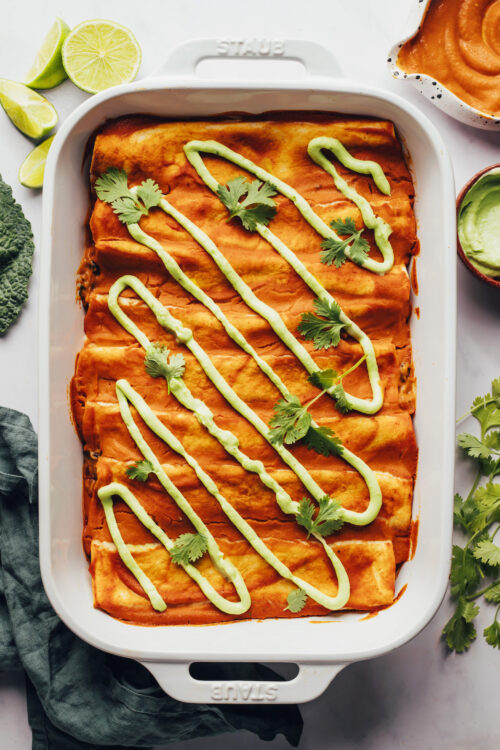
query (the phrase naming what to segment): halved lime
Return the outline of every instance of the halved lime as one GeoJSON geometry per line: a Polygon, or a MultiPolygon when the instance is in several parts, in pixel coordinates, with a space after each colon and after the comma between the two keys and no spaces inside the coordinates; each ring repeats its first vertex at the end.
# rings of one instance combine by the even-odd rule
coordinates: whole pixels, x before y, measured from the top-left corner
{"type": "Polygon", "coordinates": [[[61,49],[64,41],[70,31],[69,26],[58,16],[46,36],[31,68],[26,75],[25,84],[31,88],[46,89],[51,88],[59,84],[68,77],[62,62],[61,49]]]}
{"type": "Polygon", "coordinates": [[[56,111],[51,103],[44,97],[23,84],[0,78],[0,103],[9,117],[20,131],[29,137],[37,140],[46,137],[55,126],[58,119],[56,111]]]}
{"type": "Polygon", "coordinates": [[[53,140],[55,136],[51,136],[34,148],[28,155],[22,164],[19,170],[18,177],[22,185],[29,188],[41,188],[43,184],[44,171],[47,155],[53,140]]]}
{"type": "Polygon", "coordinates": [[[112,86],[132,81],[138,72],[141,60],[141,50],[135,38],[129,29],[111,21],[98,19],[81,23],[72,30],[63,43],[62,52],[63,65],[69,77],[75,85],[89,93],[96,93],[112,86]]]}

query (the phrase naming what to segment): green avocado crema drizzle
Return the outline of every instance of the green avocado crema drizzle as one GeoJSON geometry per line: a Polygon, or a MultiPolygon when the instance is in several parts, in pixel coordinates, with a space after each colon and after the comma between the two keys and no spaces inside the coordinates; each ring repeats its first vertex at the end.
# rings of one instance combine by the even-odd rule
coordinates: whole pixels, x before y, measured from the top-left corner
{"type": "MultiPolygon", "coordinates": [[[[221,574],[233,584],[241,601],[234,602],[221,597],[195,566],[188,564],[183,567],[211,602],[222,611],[236,615],[244,613],[251,605],[250,595],[241,575],[235,566],[224,557],[210,531],[165,473],[156,456],[142,435],[133,418],[129,406],[130,402],[151,430],[183,458],[192,467],[200,481],[217,501],[225,514],[258,553],[264,559],[284,578],[294,583],[319,604],[330,610],[341,608],[347,602],[350,592],[349,580],[344,567],[331,548],[319,535],[315,535],[322,544],[335,569],[338,581],[338,590],[335,596],[326,595],[310,584],[294,574],[276,556],[259,537],[252,528],[219,491],[217,485],[171,431],[161,422],[144,400],[130,385],[127,381],[122,379],[117,382],[116,389],[121,416],[131,436],[144,457],[151,463],[154,473],[164,488],[206,540],[210,557],[221,574]]],[[[155,609],[164,610],[166,606],[154,586],[133,559],[118,530],[112,507],[112,496],[118,494],[143,523],[169,552],[174,544],[154,522],[127,487],[118,483],[111,483],[97,492],[105,508],[106,518],[112,516],[110,530],[121,559],[142,585],[155,609]]],[[[184,384],[174,382],[173,388],[184,384]]],[[[225,436],[220,440],[228,440],[225,436]]]]}
{"type": "MultiPolygon", "coordinates": [[[[370,271],[381,274],[385,273],[392,268],[394,261],[393,250],[389,240],[392,229],[381,217],[376,217],[368,201],[364,198],[340,176],[332,163],[324,156],[323,151],[328,150],[347,168],[358,173],[371,175],[378,189],[386,195],[390,195],[390,186],[380,165],[373,161],[356,159],[349,153],[338,139],[326,137],[320,137],[311,140],[308,146],[308,154],[315,162],[331,175],[337,188],[347,198],[355,203],[359,209],[364,223],[369,229],[373,229],[376,243],[383,257],[382,262],[367,257],[359,265],[370,271]]],[[[324,238],[340,239],[334,230],[325,223],[313,210],[308,201],[289,185],[241,155],[216,141],[191,141],[184,146],[186,157],[206,185],[216,194],[220,185],[204,164],[201,153],[211,154],[231,162],[271,185],[274,189],[292,201],[305,220],[324,238]]],[[[263,224],[257,224],[256,231],[273,246],[275,250],[287,260],[316,294],[324,297],[326,293],[314,276],[308,272],[304,274],[305,268],[292,252],[263,224]]],[[[345,253],[350,257],[349,249],[345,253]]]]}

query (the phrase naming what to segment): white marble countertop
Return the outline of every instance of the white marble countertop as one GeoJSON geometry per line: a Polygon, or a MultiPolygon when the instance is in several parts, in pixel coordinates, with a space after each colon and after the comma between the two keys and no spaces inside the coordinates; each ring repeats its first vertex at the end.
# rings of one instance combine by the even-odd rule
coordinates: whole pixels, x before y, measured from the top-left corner
{"type": "MultiPolygon", "coordinates": [[[[0,45],[2,52],[1,76],[20,80],[53,17],[60,14],[72,26],[85,19],[105,16],[132,27],[144,52],[140,76],[145,76],[160,66],[168,50],[184,40],[203,37],[312,38],[334,51],[346,76],[398,93],[421,108],[440,130],[451,153],[458,189],[474,172],[500,159],[500,134],[471,129],[443,115],[407,85],[392,80],[385,66],[386,54],[393,42],[401,37],[409,7],[417,0],[349,0],[254,0],[244,6],[232,0],[153,0],[140,4],[127,0],[107,0],[105,10],[100,0],[88,0],[84,5],[68,0],[25,1],[3,0],[0,45]]],[[[305,724],[301,750],[401,750],[490,750],[500,746],[498,711],[500,692],[500,654],[479,638],[466,655],[448,655],[440,641],[440,630],[453,610],[447,597],[432,622],[418,637],[396,651],[372,661],[355,664],[342,671],[322,697],[302,707],[305,724]]],[[[500,293],[479,283],[459,263],[458,294],[457,413],[464,413],[474,396],[488,391],[491,378],[500,375],[500,348],[497,343],[500,323],[500,293]]],[[[0,404],[27,412],[37,426],[36,369],[33,365],[36,343],[38,255],[36,254],[29,301],[19,321],[0,342],[0,404]]],[[[11,186],[32,223],[38,252],[41,218],[41,196],[18,185],[17,170],[32,144],[10,125],[0,110],[0,173],[11,186]]],[[[0,734],[2,750],[27,750],[31,745],[22,680],[12,673],[0,675],[0,734]]],[[[87,96],[67,82],[48,94],[62,118],[87,96]]],[[[243,750],[270,747],[280,750],[289,746],[281,737],[268,744],[245,732],[222,740],[243,750]]],[[[172,750],[214,750],[220,746],[220,737],[170,744],[172,750]]],[[[457,489],[468,487],[468,465],[459,460],[456,473],[457,489]]],[[[488,621],[489,613],[482,612],[478,620],[481,630],[488,621]]]]}

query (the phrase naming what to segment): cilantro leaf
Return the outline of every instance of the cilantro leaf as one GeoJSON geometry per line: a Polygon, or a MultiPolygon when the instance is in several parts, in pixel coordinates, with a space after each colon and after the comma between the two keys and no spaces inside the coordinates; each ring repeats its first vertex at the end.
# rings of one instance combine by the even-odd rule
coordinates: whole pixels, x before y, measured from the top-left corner
{"type": "Polygon", "coordinates": [[[151,208],[159,205],[163,197],[161,190],[156,182],[149,178],[147,180],[143,181],[137,189],[136,194],[137,196],[142,202],[147,211],[151,208]]]}
{"type": "Polygon", "coordinates": [[[341,413],[345,414],[351,411],[351,407],[347,398],[343,385],[340,383],[338,383],[333,390],[332,394],[336,402],[336,407],[341,413]]]}
{"type": "Polygon", "coordinates": [[[267,225],[274,217],[276,213],[276,205],[272,197],[276,195],[276,190],[268,183],[256,179],[251,182],[240,176],[231,180],[225,185],[218,185],[217,194],[230,213],[230,218],[238,217],[241,221],[244,228],[254,232],[258,224],[267,225]]]}
{"type": "Polygon", "coordinates": [[[360,236],[364,232],[364,227],[358,231],[352,218],[348,217],[344,220],[334,220],[329,224],[337,234],[346,237],[346,239],[325,238],[321,243],[322,251],[320,257],[323,264],[330,265],[334,262],[337,268],[343,265],[347,258],[347,248],[349,251],[349,256],[354,263],[362,264],[366,258],[370,250],[370,244],[360,236]]]}
{"type": "Polygon", "coordinates": [[[307,448],[325,456],[336,455],[342,456],[343,452],[342,440],[328,427],[314,427],[310,426],[304,437],[304,442],[307,448]]]}
{"type": "Polygon", "coordinates": [[[129,224],[135,224],[139,222],[142,216],[146,215],[147,213],[135,200],[133,196],[126,195],[115,199],[111,204],[114,212],[122,223],[129,224]]]}
{"type": "Polygon", "coordinates": [[[170,555],[173,562],[179,565],[185,565],[195,562],[203,556],[207,550],[207,542],[204,536],[199,533],[184,533],[179,536],[170,550],[170,555]]]}
{"type": "Polygon", "coordinates": [[[455,596],[473,591],[478,584],[480,579],[480,573],[478,561],[474,557],[470,549],[454,545],[453,547],[450,579],[452,586],[452,595],[455,596]]]}
{"type": "Polygon", "coordinates": [[[308,537],[312,534],[318,534],[322,536],[328,536],[342,527],[343,523],[343,512],[342,508],[338,502],[326,495],[318,500],[319,509],[315,519],[314,517],[315,505],[307,498],[303,498],[299,504],[299,508],[296,517],[297,523],[305,528],[308,533],[308,537]]]}
{"type": "Polygon", "coordinates": [[[500,649],[500,623],[495,619],[493,623],[488,627],[484,628],[483,634],[488,644],[492,646],[500,649]]]}
{"type": "Polygon", "coordinates": [[[500,547],[494,544],[491,539],[483,539],[476,544],[473,550],[473,554],[476,559],[491,566],[500,566],[500,547]]]}
{"type": "Polygon", "coordinates": [[[490,454],[490,449],[485,445],[475,436],[467,433],[461,433],[457,438],[458,445],[466,451],[471,458],[489,458],[490,454]]]}
{"type": "Polygon", "coordinates": [[[148,214],[150,208],[159,205],[162,195],[160,188],[153,180],[149,178],[141,183],[137,188],[135,194],[129,189],[127,173],[123,170],[112,167],[98,177],[95,183],[96,193],[100,200],[110,204],[120,220],[126,224],[138,223],[142,217],[148,214]]]}
{"type": "Polygon", "coordinates": [[[149,474],[153,472],[153,467],[151,463],[147,460],[140,460],[126,470],[126,475],[132,479],[144,482],[148,480],[149,474]]]}
{"type": "Polygon", "coordinates": [[[334,263],[336,268],[340,268],[345,262],[347,260],[346,249],[349,244],[349,239],[341,240],[337,240],[333,238],[325,238],[321,243],[320,261],[324,264],[330,266],[334,263]]]}
{"type": "Polygon", "coordinates": [[[307,593],[300,588],[294,590],[288,595],[287,600],[287,607],[285,607],[285,611],[288,610],[293,613],[297,613],[301,611],[304,607],[307,601],[307,593]]]}
{"type": "MultiPolygon", "coordinates": [[[[492,427],[500,427],[500,397],[495,391],[494,395],[488,393],[485,396],[474,399],[470,412],[479,422],[481,426],[482,434],[492,427]]],[[[492,386],[497,383],[499,381],[493,381],[492,386]]]]}
{"type": "Polygon", "coordinates": [[[309,312],[302,314],[302,319],[298,326],[298,331],[308,340],[313,340],[315,349],[335,347],[339,344],[341,331],[348,324],[341,320],[342,311],[339,305],[334,301],[328,302],[320,299],[316,299],[313,304],[316,314],[309,312]]]}
{"type": "Polygon", "coordinates": [[[274,414],[269,423],[271,428],[270,433],[270,441],[274,444],[290,444],[294,443],[306,434],[311,424],[312,418],[308,412],[306,407],[302,406],[298,397],[291,395],[279,401],[274,407],[274,414]]]}
{"type": "Polygon", "coordinates": [[[185,361],[183,355],[180,353],[169,355],[169,349],[164,345],[152,345],[146,350],[145,363],[145,368],[148,374],[155,378],[162,377],[166,377],[169,393],[172,379],[177,378],[182,378],[185,370],[185,361]]]}
{"type": "Polygon", "coordinates": [[[455,525],[461,527],[464,531],[469,532],[475,531],[474,530],[475,521],[479,514],[478,508],[473,498],[467,498],[465,501],[457,492],[454,497],[454,521],[455,525]]]}
{"type": "Polygon", "coordinates": [[[484,596],[486,600],[492,603],[500,604],[500,580],[494,586],[485,592],[484,596]]]}
{"type": "Polygon", "coordinates": [[[472,620],[478,615],[479,607],[472,602],[468,602],[461,596],[458,601],[456,610],[454,614],[446,624],[443,629],[442,634],[445,639],[449,649],[461,653],[470,647],[476,636],[476,630],[472,620]]]}
{"type": "Polygon", "coordinates": [[[335,381],[338,377],[338,373],[332,369],[327,369],[314,372],[308,376],[308,382],[322,390],[326,390],[332,386],[335,381]]]}
{"type": "Polygon", "coordinates": [[[500,484],[489,482],[486,485],[478,488],[469,502],[473,504],[474,508],[474,513],[470,513],[469,527],[472,532],[478,532],[484,529],[493,521],[500,521],[500,484]]]}
{"type": "Polygon", "coordinates": [[[128,194],[129,190],[127,173],[114,167],[110,167],[104,173],[98,177],[95,183],[95,187],[96,193],[100,200],[109,203],[128,194]]]}

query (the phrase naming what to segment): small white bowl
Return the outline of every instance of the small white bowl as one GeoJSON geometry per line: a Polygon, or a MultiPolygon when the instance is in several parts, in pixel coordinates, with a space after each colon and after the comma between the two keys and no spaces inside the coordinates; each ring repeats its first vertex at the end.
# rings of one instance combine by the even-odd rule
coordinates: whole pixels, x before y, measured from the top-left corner
{"type": "Polygon", "coordinates": [[[471,106],[458,97],[439,81],[423,73],[407,73],[397,65],[397,58],[401,47],[419,31],[423,23],[426,12],[432,0],[415,0],[408,18],[406,28],[406,35],[389,50],[387,62],[392,76],[397,79],[409,81],[422,94],[436,106],[450,116],[468,125],[482,129],[500,131],[500,117],[487,114],[471,106]]]}

